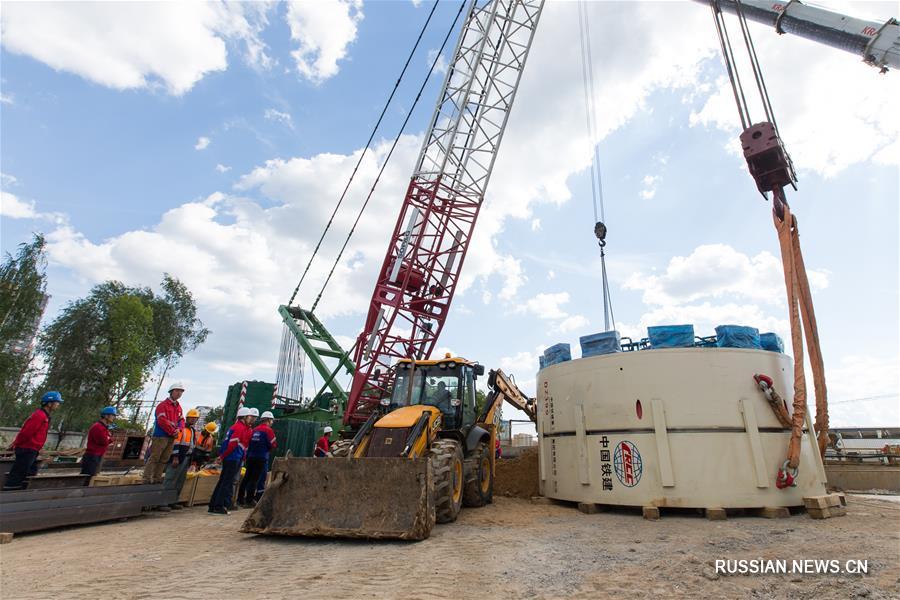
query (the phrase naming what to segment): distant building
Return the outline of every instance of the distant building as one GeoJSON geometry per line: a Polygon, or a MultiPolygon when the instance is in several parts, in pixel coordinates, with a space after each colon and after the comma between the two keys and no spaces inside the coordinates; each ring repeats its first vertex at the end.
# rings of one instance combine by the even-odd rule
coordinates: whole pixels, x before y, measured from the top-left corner
{"type": "Polygon", "coordinates": [[[200,416],[198,420],[198,423],[197,427],[203,427],[206,423],[206,418],[211,411],[215,407],[207,406],[198,406],[194,408],[199,412],[200,416]]]}

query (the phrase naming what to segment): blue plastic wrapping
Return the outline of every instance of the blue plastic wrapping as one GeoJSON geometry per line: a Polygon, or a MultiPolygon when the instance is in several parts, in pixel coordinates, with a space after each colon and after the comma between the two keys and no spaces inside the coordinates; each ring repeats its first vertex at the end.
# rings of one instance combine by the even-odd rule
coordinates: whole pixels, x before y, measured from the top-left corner
{"type": "Polygon", "coordinates": [[[676,348],[693,347],[695,339],[693,325],[669,325],[665,326],[658,326],[648,327],[648,335],[652,349],[667,348],[676,348]]]}
{"type": "Polygon", "coordinates": [[[621,352],[620,336],[618,331],[609,331],[583,336],[579,338],[582,354],[582,358],[618,352],[621,352]]]}
{"type": "Polygon", "coordinates": [[[563,362],[571,360],[571,349],[569,343],[560,343],[545,349],[541,363],[543,368],[563,362]]]}
{"type": "Polygon", "coordinates": [[[776,333],[764,333],[760,335],[760,342],[762,349],[774,352],[784,353],[784,345],[782,339],[776,333]]]}
{"type": "Polygon", "coordinates": [[[735,348],[761,349],[760,336],[758,329],[751,327],[732,325],[722,325],[715,328],[718,347],[735,348]]]}

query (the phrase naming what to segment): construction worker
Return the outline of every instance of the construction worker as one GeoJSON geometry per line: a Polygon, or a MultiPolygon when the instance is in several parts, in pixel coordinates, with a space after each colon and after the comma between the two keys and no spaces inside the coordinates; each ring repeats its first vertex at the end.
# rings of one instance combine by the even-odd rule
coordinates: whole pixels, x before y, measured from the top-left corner
{"type": "Polygon", "coordinates": [[[315,446],[314,455],[316,457],[331,457],[329,437],[333,430],[331,426],[326,426],[324,429],[323,435],[318,439],[315,446]]]}
{"type": "Polygon", "coordinates": [[[12,490],[23,489],[27,488],[26,477],[37,475],[37,459],[39,452],[44,446],[50,426],[50,416],[64,402],[60,393],[56,391],[45,392],[41,399],[41,407],[33,412],[24,423],[13,442],[9,446],[15,453],[14,463],[7,475],[2,490],[12,490]]]}
{"type": "Polygon", "coordinates": [[[252,508],[256,503],[257,488],[260,478],[265,476],[271,450],[277,448],[276,437],[271,425],[274,421],[274,416],[272,412],[266,411],[261,414],[261,424],[253,429],[247,453],[246,470],[238,492],[237,504],[245,508],[252,508]]]}
{"type": "Polygon", "coordinates": [[[209,462],[212,456],[214,448],[214,437],[218,430],[218,424],[211,422],[206,424],[204,428],[200,433],[197,440],[192,457],[192,462],[196,468],[200,468],[205,464],[209,462]]]}
{"type": "MultiPolygon", "coordinates": [[[[165,473],[164,486],[168,488],[173,487],[179,495],[184,485],[196,442],[197,434],[194,427],[200,415],[196,409],[191,409],[186,414],[184,427],[177,434],[174,441],[173,452],[165,473]]],[[[181,505],[177,502],[169,507],[180,509],[181,505]]]]}
{"type": "Polygon", "coordinates": [[[81,462],[81,474],[95,476],[99,471],[102,459],[113,439],[112,430],[117,414],[115,407],[107,406],[101,410],[99,420],[91,426],[88,432],[86,447],[81,462]]]}
{"type": "Polygon", "coordinates": [[[173,450],[176,437],[184,425],[182,410],[179,400],[184,392],[184,385],[178,381],[170,386],[167,398],[158,404],[155,411],[155,426],[149,450],[149,456],[143,474],[143,483],[157,483],[161,481],[168,462],[173,450]]]}
{"type": "Polygon", "coordinates": [[[219,479],[211,497],[209,507],[209,514],[228,514],[232,504],[236,479],[239,475],[242,463],[253,431],[249,425],[251,417],[250,408],[240,407],[237,412],[235,423],[227,430],[220,447],[220,456],[215,460],[223,466],[219,479]]]}
{"type": "Polygon", "coordinates": [[[251,428],[254,427],[257,420],[260,416],[260,411],[256,408],[250,408],[249,420],[247,423],[251,428]]]}

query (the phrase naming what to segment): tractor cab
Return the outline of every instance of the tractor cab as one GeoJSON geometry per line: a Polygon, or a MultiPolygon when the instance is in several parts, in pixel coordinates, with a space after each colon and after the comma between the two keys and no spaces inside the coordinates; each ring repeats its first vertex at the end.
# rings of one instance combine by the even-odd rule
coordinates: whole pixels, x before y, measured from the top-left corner
{"type": "Polygon", "coordinates": [[[392,394],[381,401],[388,412],[405,406],[420,405],[434,406],[441,411],[443,418],[443,430],[460,430],[467,429],[475,423],[477,419],[475,384],[476,377],[484,374],[484,366],[458,357],[453,357],[448,354],[442,359],[422,361],[401,360],[395,366],[395,376],[392,394]]]}

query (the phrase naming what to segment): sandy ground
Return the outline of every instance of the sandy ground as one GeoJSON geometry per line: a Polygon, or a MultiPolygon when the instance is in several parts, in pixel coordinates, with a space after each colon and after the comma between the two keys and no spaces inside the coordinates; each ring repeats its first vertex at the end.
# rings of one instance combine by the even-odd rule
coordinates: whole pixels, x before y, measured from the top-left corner
{"type": "Polygon", "coordinates": [[[900,598],[900,505],[873,497],[850,498],[848,516],[816,522],[805,515],[775,520],[744,516],[716,522],[692,515],[666,516],[652,523],[629,511],[586,515],[569,506],[533,504],[526,500],[500,497],[487,508],[464,510],[456,523],[436,527],[430,539],[422,542],[369,542],[267,538],[237,532],[246,510],[224,517],[209,516],[204,507],[147,515],[127,521],[17,536],[11,544],[0,546],[0,598],[29,598],[405,598],[594,598],[612,595],[622,598],[654,596],[671,597],[900,598]],[[713,560],[742,558],[827,559],[868,559],[869,575],[714,575],[713,560]]]}

